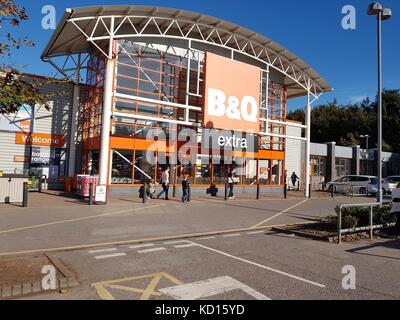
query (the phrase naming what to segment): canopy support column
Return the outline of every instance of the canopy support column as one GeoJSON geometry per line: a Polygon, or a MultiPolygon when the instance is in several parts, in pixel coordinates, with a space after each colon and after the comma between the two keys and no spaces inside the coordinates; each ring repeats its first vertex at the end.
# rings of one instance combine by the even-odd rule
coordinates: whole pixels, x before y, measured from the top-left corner
{"type": "Polygon", "coordinates": [[[311,183],[310,174],[310,168],[311,146],[311,113],[310,88],[310,80],[309,83],[309,89],[307,92],[307,103],[305,115],[306,135],[306,142],[305,163],[305,197],[308,198],[310,197],[310,187],[311,183]]]}
{"type": "Polygon", "coordinates": [[[114,60],[107,59],[106,65],[104,87],[104,96],[103,103],[101,137],[101,145],[99,167],[99,185],[107,185],[109,176],[109,163],[110,141],[111,120],[112,108],[113,87],[114,71],[114,60]]]}

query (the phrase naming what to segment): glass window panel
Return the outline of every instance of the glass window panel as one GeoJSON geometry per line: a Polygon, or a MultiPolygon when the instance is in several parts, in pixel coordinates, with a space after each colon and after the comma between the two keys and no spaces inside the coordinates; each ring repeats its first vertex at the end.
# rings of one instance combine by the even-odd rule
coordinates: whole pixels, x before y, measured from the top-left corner
{"type": "Polygon", "coordinates": [[[158,83],[160,82],[160,74],[159,72],[155,72],[148,70],[140,69],[139,75],[141,80],[143,80],[158,83]]]}
{"type": "MultiPolygon", "coordinates": [[[[133,78],[138,78],[138,68],[135,66],[134,65],[118,64],[117,67],[117,74],[127,76],[133,78]]],[[[131,64],[130,62],[129,64],[131,64]]]]}
{"type": "Polygon", "coordinates": [[[270,183],[269,164],[269,160],[259,160],[259,184],[264,185],[269,185],[270,183]]]}
{"type": "Polygon", "coordinates": [[[147,151],[136,151],[135,154],[135,160],[134,179],[134,183],[137,184],[141,184],[145,182],[148,182],[153,179],[155,180],[155,164],[153,163],[149,163],[149,161],[153,162],[151,158],[150,160],[147,154],[147,151]]]}
{"type": "Polygon", "coordinates": [[[210,159],[208,155],[198,155],[196,165],[196,184],[205,184],[207,185],[211,184],[211,170],[210,159]]]}
{"type": "Polygon", "coordinates": [[[115,103],[115,110],[125,112],[136,112],[136,107],[137,103],[135,102],[117,101],[115,103]]]}
{"type": "MultiPolygon", "coordinates": [[[[160,72],[160,61],[153,60],[147,59],[143,59],[143,57],[140,61],[140,68],[143,68],[149,70],[160,72]]],[[[159,55],[157,58],[160,59],[159,55]]]]}
{"type": "Polygon", "coordinates": [[[111,184],[132,184],[132,173],[133,165],[132,167],[133,157],[133,152],[124,150],[112,150],[112,179],[111,184]]]}
{"type": "Polygon", "coordinates": [[[117,76],[116,85],[117,87],[121,87],[125,89],[127,89],[136,90],[138,85],[138,80],[133,78],[130,78],[122,76],[117,76]]]}
{"type": "Polygon", "coordinates": [[[147,114],[153,116],[158,114],[158,107],[153,105],[147,105],[140,103],[138,105],[138,113],[147,114]]]}

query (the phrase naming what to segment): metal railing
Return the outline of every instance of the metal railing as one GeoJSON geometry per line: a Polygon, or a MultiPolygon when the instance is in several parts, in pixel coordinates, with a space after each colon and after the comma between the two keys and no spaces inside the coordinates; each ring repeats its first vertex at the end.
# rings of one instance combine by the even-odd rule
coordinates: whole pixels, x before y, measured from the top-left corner
{"type": "Polygon", "coordinates": [[[373,211],[374,207],[380,207],[384,204],[375,202],[375,203],[352,204],[346,204],[340,205],[338,215],[338,243],[341,244],[342,242],[342,235],[362,231],[369,231],[371,241],[373,238],[373,232],[375,229],[379,229],[390,226],[394,225],[394,223],[390,223],[383,225],[373,225],[373,219],[374,213],[373,211]],[[342,212],[344,208],[355,208],[358,207],[370,207],[369,214],[369,225],[367,226],[352,228],[346,229],[342,229],[342,212]]]}
{"type": "Polygon", "coordinates": [[[333,197],[335,193],[347,195],[352,197],[361,196],[368,196],[369,194],[368,186],[365,186],[355,185],[348,183],[350,184],[332,184],[330,185],[332,189],[329,189],[332,195],[333,197]]]}
{"type": "Polygon", "coordinates": [[[355,186],[351,184],[348,185],[348,190],[347,194],[352,197],[361,196],[367,196],[367,198],[369,194],[368,187],[369,186],[355,186]],[[364,192],[361,191],[363,190],[364,192]]]}

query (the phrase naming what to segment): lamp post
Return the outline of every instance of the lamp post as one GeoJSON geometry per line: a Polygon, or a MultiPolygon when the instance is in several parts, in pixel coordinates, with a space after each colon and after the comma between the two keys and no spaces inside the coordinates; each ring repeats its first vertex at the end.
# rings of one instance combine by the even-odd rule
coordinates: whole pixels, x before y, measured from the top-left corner
{"type": "Polygon", "coordinates": [[[378,50],[378,113],[377,117],[378,127],[378,154],[377,158],[378,168],[378,184],[377,201],[381,204],[383,199],[382,186],[382,21],[390,18],[392,14],[390,9],[384,7],[379,3],[375,2],[370,4],[367,11],[368,15],[377,15],[377,36],[378,44],[377,42],[378,50]]]}
{"type": "Polygon", "coordinates": [[[369,137],[371,136],[367,135],[361,135],[360,138],[365,138],[366,140],[366,149],[367,153],[366,162],[366,171],[368,176],[369,172],[369,137]]]}

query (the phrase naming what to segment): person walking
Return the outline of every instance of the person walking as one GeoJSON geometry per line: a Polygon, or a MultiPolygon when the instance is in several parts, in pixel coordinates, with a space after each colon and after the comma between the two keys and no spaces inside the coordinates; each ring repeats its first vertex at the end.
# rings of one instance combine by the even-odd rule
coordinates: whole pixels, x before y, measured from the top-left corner
{"type": "Polygon", "coordinates": [[[189,199],[189,184],[188,177],[185,175],[181,183],[182,185],[182,201],[183,203],[187,203],[189,199]]]}
{"type": "Polygon", "coordinates": [[[161,179],[161,181],[163,190],[157,195],[157,199],[159,199],[164,193],[165,195],[165,200],[169,200],[169,187],[170,181],[169,183],[170,173],[170,169],[168,166],[162,174],[161,179]]]}
{"type": "Polygon", "coordinates": [[[230,173],[228,178],[229,194],[229,199],[231,200],[235,198],[234,193],[234,189],[235,181],[234,181],[232,173],[231,174],[230,173]]]}
{"type": "Polygon", "coordinates": [[[291,176],[291,180],[293,188],[297,187],[296,186],[296,182],[300,179],[299,178],[294,171],[291,176]]]}

